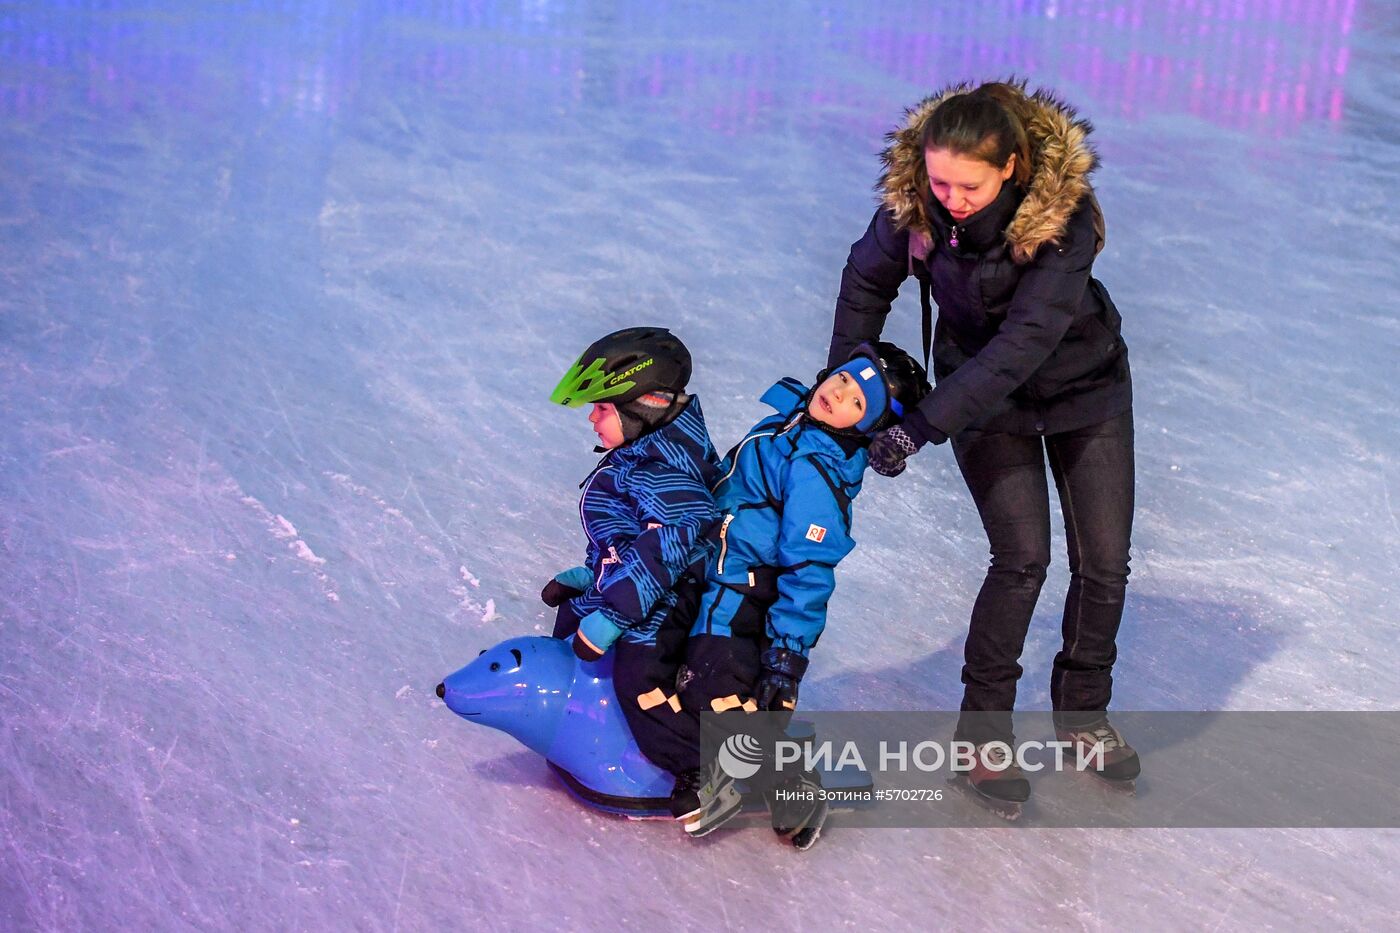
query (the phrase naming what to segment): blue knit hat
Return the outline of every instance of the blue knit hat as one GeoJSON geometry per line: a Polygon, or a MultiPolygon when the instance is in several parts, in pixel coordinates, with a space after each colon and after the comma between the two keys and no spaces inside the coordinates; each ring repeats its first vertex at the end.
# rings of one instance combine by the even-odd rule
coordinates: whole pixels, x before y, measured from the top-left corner
{"type": "Polygon", "coordinates": [[[866,357],[858,356],[843,365],[832,370],[831,375],[845,373],[861,388],[865,398],[865,413],[855,427],[860,432],[869,433],[875,424],[886,411],[889,399],[888,390],[875,363],[866,357]]]}

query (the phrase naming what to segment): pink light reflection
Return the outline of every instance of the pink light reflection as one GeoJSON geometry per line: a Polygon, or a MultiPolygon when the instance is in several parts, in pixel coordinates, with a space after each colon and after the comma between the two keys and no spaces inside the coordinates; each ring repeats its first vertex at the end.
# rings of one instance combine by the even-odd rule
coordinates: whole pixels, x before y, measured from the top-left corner
{"type": "MultiPolygon", "coordinates": [[[[76,0],[63,13],[10,15],[0,26],[0,42],[8,67],[0,77],[0,112],[29,112],[57,96],[49,91],[70,79],[40,74],[71,70],[80,97],[120,110],[153,105],[194,110],[239,101],[219,84],[225,77],[202,63],[233,58],[243,100],[263,107],[292,106],[308,113],[338,114],[358,95],[367,74],[366,50],[371,50],[375,66],[448,94],[488,87],[501,113],[536,107],[572,110],[593,94],[656,101],[733,133],[761,125],[772,112],[812,106],[857,112],[875,96],[850,69],[823,67],[848,55],[914,86],[911,97],[948,81],[1020,74],[1051,83],[1067,77],[1088,87],[1101,104],[1130,116],[1179,108],[1224,125],[1283,133],[1310,119],[1341,120],[1357,0],[1061,0],[1052,19],[1047,0],[1006,0],[985,4],[924,4],[913,28],[908,11],[873,5],[852,16],[825,10],[810,34],[783,32],[785,42],[755,42],[742,53],[716,52],[704,45],[634,56],[627,49],[580,43],[590,13],[581,6],[522,10],[486,2],[423,5],[397,0],[349,6],[322,0],[299,5],[289,32],[239,31],[214,18],[137,23],[113,19],[112,0],[76,0]],[[84,10],[98,13],[92,32],[75,32],[71,23],[84,10]],[[607,74],[606,90],[590,82],[607,74]]],[[[619,35],[637,34],[654,20],[649,7],[614,7],[619,35]]],[[[282,0],[251,0],[239,9],[280,21],[288,9],[282,0]]],[[[872,131],[889,123],[889,113],[850,118],[872,131]]],[[[695,13],[697,31],[714,17],[702,9],[695,13]]]]}

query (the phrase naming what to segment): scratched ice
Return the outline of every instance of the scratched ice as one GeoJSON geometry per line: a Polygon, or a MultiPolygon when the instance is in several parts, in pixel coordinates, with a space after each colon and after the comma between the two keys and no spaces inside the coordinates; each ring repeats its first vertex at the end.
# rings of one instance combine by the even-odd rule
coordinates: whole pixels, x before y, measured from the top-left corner
{"type": "MultiPolygon", "coordinates": [[[[1396,397],[1400,19],[1394,0],[912,3],[652,3],[175,2],[21,1],[0,14],[0,929],[379,929],[672,927],[1065,927],[1376,926],[1400,912],[1394,831],[888,831],[840,829],[800,859],[754,828],[691,844],[671,825],[605,819],[573,805],[539,760],[504,736],[469,727],[440,706],[431,687],[485,645],[547,625],[538,586],[579,554],[573,496],[593,457],[582,415],[549,406],[546,393],[576,351],[599,332],[638,321],[670,323],[691,343],[714,436],[725,446],[760,412],[754,398],[776,375],[809,375],[821,363],[840,266],[868,219],[880,136],[921,93],[950,80],[1020,74],[1055,87],[1096,121],[1110,241],[1098,268],[1123,309],[1137,387],[1139,508],[1117,701],[1124,709],[1389,709],[1399,705],[1400,421],[1396,397]]],[[[981,529],[946,447],[922,454],[904,479],[871,482],[803,701],[821,709],[945,709],[957,703],[961,637],[986,556],[981,529]]],[[[1022,703],[1043,707],[1066,572],[1058,555],[1028,647],[1022,703]]],[[[904,294],[890,323],[897,340],[917,340],[917,296],[904,294]]]]}

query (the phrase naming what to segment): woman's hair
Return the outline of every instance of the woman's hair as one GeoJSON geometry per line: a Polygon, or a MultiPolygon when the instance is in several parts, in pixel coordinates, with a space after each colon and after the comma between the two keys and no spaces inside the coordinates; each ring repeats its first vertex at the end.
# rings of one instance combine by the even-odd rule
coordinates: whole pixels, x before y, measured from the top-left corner
{"type": "Polygon", "coordinates": [[[1003,169],[1012,154],[1017,157],[1012,179],[1019,185],[1026,186],[1031,178],[1031,150],[1022,114],[1025,108],[1025,96],[1017,87],[1004,83],[985,83],[969,92],[956,94],[942,101],[927,118],[921,133],[921,149],[946,149],[956,155],[973,158],[1003,169]]]}

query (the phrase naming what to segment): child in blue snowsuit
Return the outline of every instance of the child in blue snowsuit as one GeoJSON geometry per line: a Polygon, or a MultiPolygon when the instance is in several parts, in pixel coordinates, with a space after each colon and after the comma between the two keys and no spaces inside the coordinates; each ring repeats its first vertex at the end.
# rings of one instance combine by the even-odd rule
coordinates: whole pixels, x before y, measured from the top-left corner
{"type": "MultiPolygon", "coordinates": [[[[929,389],[923,368],[892,343],[861,344],[847,363],[829,372],[813,390],[792,379],[779,380],[761,399],[776,412],[758,422],[726,457],[714,492],[721,517],[716,536],[718,549],[710,565],[680,678],[683,705],[694,715],[703,710],[788,711],[794,709],[810,653],[825,628],[828,602],[835,587],[835,567],[856,546],[851,534],[853,501],[861,488],[870,436],[898,422],[929,389]]],[[[737,795],[723,793],[726,778],[712,762],[708,774],[719,807],[686,824],[693,834],[705,833],[727,818],[722,799],[737,810],[737,795]]]]}
{"type": "Polygon", "coordinates": [[[675,682],[703,581],[710,534],[718,516],[710,488],[718,478],[718,460],[697,398],[684,394],[691,370],[690,354],[679,340],[661,328],[630,328],[605,336],[588,348],[555,389],[553,401],[573,407],[592,402],[590,417],[603,457],[581,485],[579,512],[587,539],[585,564],[559,574],[544,587],[541,598],[557,611],[553,636],[573,639],[574,652],[584,661],[595,661],[611,650],[615,652],[613,678],[616,696],[639,748],[653,763],[677,775],[699,766],[696,727],[682,712],[675,682]]]}

